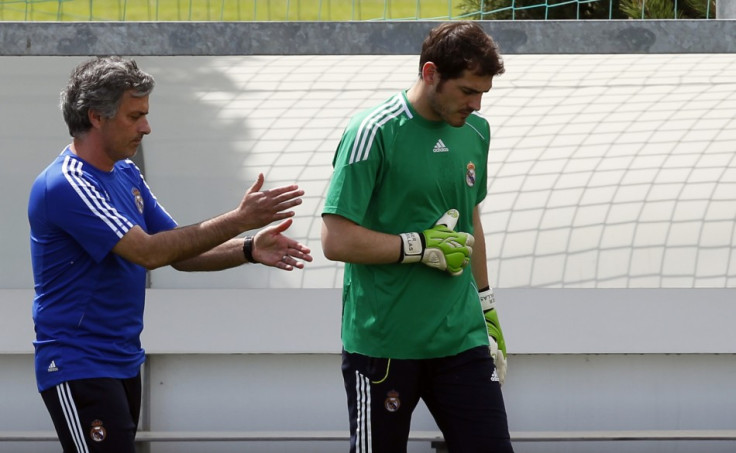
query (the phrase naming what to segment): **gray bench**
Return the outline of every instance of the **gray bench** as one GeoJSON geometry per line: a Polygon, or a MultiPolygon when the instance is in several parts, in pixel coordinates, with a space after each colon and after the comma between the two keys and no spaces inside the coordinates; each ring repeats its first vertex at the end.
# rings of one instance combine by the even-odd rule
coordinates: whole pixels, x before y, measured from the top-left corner
{"type": "MultiPolygon", "coordinates": [[[[148,431],[142,430],[137,433],[136,439],[140,446],[142,452],[147,451],[148,444],[155,442],[216,442],[220,441],[239,442],[251,442],[255,441],[270,442],[344,441],[349,442],[349,433],[345,431],[148,431]]],[[[23,442],[56,441],[57,437],[55,431],[0,431],[0,442],[23,442]]],[[[413,442],[428,442],[439,453],[447,453],[441,433],[433,431],[412,431],[409,440],[413,442]]]]}
{"type": "MultiPolygon", "coordinates": [[[[517,431],[511,433],[512,442],[584,442],[613,441],[736,441],[736,430],[610,430],[606,431],[517,431]]],[[[345,431],[138,431],[137,440],[144,447],[153,442],[207,442],[228,441],[232,442],[273,441],[283,442],[296,441],[348,441],[350,435],[345,431]]],[[[54,431],[0,431],[0,442],[21,442],[54,441],[58,440],[54,431]]],[[[447,449],[441,433],[437,431],[413,431],[410,435],[409,442],[428,442],[437,453],[447,453],[447,449]]]]}

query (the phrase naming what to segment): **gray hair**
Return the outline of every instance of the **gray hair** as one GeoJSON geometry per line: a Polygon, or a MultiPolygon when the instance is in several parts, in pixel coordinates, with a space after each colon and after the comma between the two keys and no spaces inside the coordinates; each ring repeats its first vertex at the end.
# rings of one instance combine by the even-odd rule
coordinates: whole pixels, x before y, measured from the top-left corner
{"type": "Polygon", "coordinates": [[[67,86],[61,93],[61,99],[60,106],[71,137],[77,137],[83,135],[92,127],[87,113],[91,110],[96,111],[106,118],[114,117],[119,107],[123,94],[132,89],[134,97],[143,97],[149,95],[153,90],[155,82],[152,76],[140,70],[135,61],[115,56],[109,56],[90,59],[78,65],[72,72],[67,86]]]}

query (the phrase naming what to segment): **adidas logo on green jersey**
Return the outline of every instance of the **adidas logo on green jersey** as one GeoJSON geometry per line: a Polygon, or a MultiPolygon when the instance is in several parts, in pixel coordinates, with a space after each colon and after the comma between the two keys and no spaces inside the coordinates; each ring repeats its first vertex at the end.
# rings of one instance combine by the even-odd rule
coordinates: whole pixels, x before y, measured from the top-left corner
{"type": "Polygon", "coordinates": [[[449,149],[440,138],[434,146],[433,151],[434,153],[445,152],[449,152],[449,149]]]}

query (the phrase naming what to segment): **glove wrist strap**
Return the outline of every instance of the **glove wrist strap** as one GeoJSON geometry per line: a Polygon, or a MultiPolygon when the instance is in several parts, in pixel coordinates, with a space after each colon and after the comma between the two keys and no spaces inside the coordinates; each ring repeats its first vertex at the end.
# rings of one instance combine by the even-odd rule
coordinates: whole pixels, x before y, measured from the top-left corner
{"type": "Polygon", "coordinates": [[[491,310],[495,309],[495,297],[492,288],[487,289],[487,290],[479,292],[479,294],[482,310],[485,313],[491,310]]]}
{"type": "Polygon", "coordinates": [[[401,239],[401,253],[399,263],[413,263],[420,262],[423,256],[425,245],[424,235],[416,232],[411,233],[402,233],[399,235],[401,239]]]}

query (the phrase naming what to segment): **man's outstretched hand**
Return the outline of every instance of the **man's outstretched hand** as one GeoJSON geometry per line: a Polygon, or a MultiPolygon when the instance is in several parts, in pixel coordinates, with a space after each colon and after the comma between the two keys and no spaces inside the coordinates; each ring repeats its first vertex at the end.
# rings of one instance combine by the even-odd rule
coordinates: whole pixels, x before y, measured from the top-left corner
{"type": "Polygon", "coordinates": [[[311,250],[302,244],[282,234],[293,224],[293,219],[287,219],[277,224],[260,230],[253,238],[253,247],[252,254],[256,262],[269,266],[278,268],[283,270],[290,271],[295,268],[304,269],[304,262],[311,262],[313,258],[310,254],[311,250]]]}

